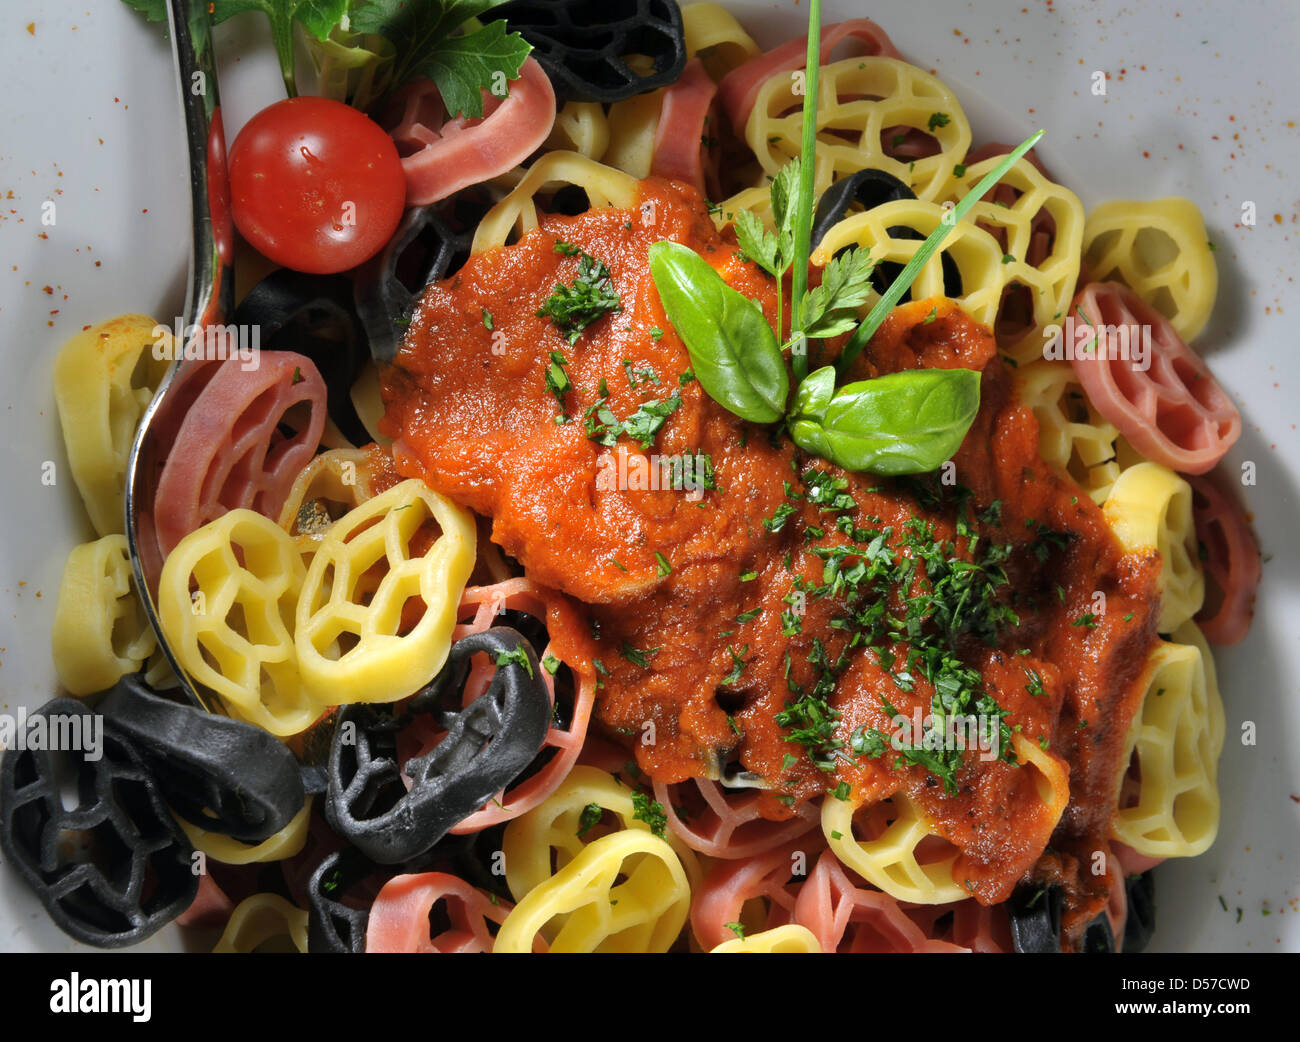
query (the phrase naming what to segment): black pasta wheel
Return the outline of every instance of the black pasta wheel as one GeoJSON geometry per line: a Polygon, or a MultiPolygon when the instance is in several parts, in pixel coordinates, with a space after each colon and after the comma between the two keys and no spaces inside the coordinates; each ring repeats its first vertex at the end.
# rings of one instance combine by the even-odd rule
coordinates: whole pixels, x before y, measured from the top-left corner
{"type": "Polygon", "coordinates": [[[103,727],[97,758],[92,760],[96,715],[75,699],[58,698],[37,709],[29,721],[29,739],[37,727],[59,737],[60,752],[30,748],[7,751],[0,760],[0,848],[61,929],[76,939],[96,947],[118,948],[147,939],[189,907],[196,894],[200,877],[192,869],[193,848],[171,814],[157,782],[129,739],[103,727]],[[78,800],[73,810],[64,807],[63,777],[71,777],[78,800]],[[69,738],[79,731],[83,738],[75,744],[69,738]],[[79,743],[78,752],[66,747],[79,743]]]}
{"type": "Polygon", "coordinates": [[[457,823],[478,810],[527,768],[544,742],[551,716],[550,698],[535,651],[527,638],[507,627],[495,627],[456,642],[442,670],[427,687],[411,698],[402,716],[387,707],[357,705],[342,708],[330,753],[326,818],[333,829],[371,859],[382,864],[404,863],[427,852],[457,823]],[[449,733],[433,750],[402,763],[397,754],[397,736],[415,714],[429,714],[449,733]],[[521,651],[527,661],[498,664],[488,690],[462,709],[459,700],[475,653],[485,652],[494,660],[521,651]],[[402,775],[412,780],[408,791],[402,775]]]}
{"type": "Polygon", "coordinates": [[[308,953],[364,954],[366,929],[369,916],[368,908],[358,907],[359,902],[349,896],[362,880],[374,874],[376,866],[357,850],[349,848],[329,854],[311,875],[308,887],[308,953]]]}
{"type": "Polygon", "coordinates": [[[372,259],[357,269],[354,289],[356,310],[367,336],[372,357],[378,362],[387,363],[394,360],[415,308],[417,297],[425,287],[458,269],[470,255],[474,226],[487,208],[468,200],[449,200],[408,211],[388,245],[372,259]],[[474,212],[464,215],[458,214],[459,208],[468,208],[474,212]]]}
{"type": "Polygon", "coordinates": [[[547,73],[559,98],[581,102],[612,103],[671,84],[679,78],[686,63],[686,47],[681,12],[675,0],[513,0],[491,10],[490,17],[501,18],[534,47],[533,55],[547,73]],[[639,71],[626,60],[634,54],[650,58],[652,69],[639,71]]]}
{"type": "Polygon", "coordinates": [[[1125,880],[1127,903],[1127,914],[1124,933],[1123,949],[1124,953],[1139,953],[1147,947],[1156,928],[1156,913],[1154,875],[1152,869],[1139,875],[1129,876],[1125,880]]]}
{"type": "Polygon", "coordinates": [[[289,351],[304,355],[315,364],[326,386],[328,413],[342,434],[357,446],[372,441],[356,412],[350,396],[351,388],[368,356],[366,333],[354,307],[352,281],[342,275],[320,276],[282,269],[269,275],[252,288],[235,311],[232,319],[237,325],[260,326],[261,349],[289,351]]]}
{"type": "Polygon", "coordinates": [[[306,798],[302,771],[292,752],[279,740],[257,726],[163,698],[152,691],[140,673],[124,676],[97,706],[112,731],[129,739],[159,782],[173,811],[195,826],[249,843],[261,842],[285,827],[303,808],[306,798]]]}
{"type": "Polygon", "coordinates": [[[1059,886],[1021,885],[1013,892],[1008,908],[1013,942],[1016,951],[1022,953],[1059,953],[1061,949],[1061,931],[1064,894],[1059,886]]]}

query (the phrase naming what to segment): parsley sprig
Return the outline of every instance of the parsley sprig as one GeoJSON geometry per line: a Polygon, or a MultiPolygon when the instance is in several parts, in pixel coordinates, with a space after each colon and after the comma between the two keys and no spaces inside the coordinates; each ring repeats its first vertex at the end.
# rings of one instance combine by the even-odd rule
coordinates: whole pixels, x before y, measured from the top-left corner
{"type": "Polygon", "coordinates": [[[611,272],[606,264],[570,243],[556,241],[554,249],[559,254],[579,257],[578,274],[571,284],[557,283],[552,293],[537,313],[538,317],[549,317],[561,334],[565,336],[570,344],[575,344],[585,329],[598,319],[611,312],[622,312],[621,300],[613,285],[611,272]]]}

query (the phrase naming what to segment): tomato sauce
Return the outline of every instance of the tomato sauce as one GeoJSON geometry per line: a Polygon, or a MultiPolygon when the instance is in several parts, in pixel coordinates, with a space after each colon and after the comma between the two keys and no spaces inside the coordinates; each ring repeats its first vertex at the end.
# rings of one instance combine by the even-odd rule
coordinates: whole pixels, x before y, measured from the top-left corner
{"type": "MultiPolygon", "coordinates": [[[[847,786],[852,800],[878,801],[905,789],[940,831],[930,845],[959,852],[954,875],[983,904],[1004,901],[1021,878],[1057,879],[1068,889],[1067,936],[1076,936],[1105,903],[1105,879],[1090,875],[1093,850],[1107,850],[1126,737],[1140,694],[1136,681],[1155,639],[1157,557],[1124,556],[1091,499],[1039,459],[1035,417],[1019,404],[990,334],[947,300],[920,301],[896,308],[852,368],[855,379],[921,367],[963,367],[982,371],[982,408],[947,475],[971,491],[961,536],[955,500],[935,497],[936,486],[843,472],[716,405],[689,376],[690,357],[664,315],[647,266],[647,249],[660,238],[686,243],[710,261],[730,284],[776,317],[774,285],[715,230],[697,194],[680,184],[651,180],[641,186],[646,208],[543,217],[540,228],[514,245],[474,256],[456,276],[425,291],[395,365],[383,377],[385,420],[399,469],[492,521],[491,538],[533,578],[582,604],[591,630],[581,638],[600,679],[595,720],[634,750],[640,768],[665,783],[739,767],[766,779],[765,816],[788,817],[791,804],[847,786]],[[876,652],[852,644],[840,598],[804,592],[822,581],[825,549],[851,541],[829,513],[807,498],[809,466],[843,481],[854,525],[884,532],[891,551],[908,556],[907,526],[919,520],[965,559],[969,534],[1010,547],[998,596],[1019,618],[992,643],[962,638],[954,650],[1006,713],[1017,746],[1069,771],[1069,805],[1057,822],[1043,770],[966,754],[952,795],[927,768],[849,754],[849,738],[858,727],[893,730],[882,696],[903,715],[928,711],[935,690],[920,676],[904,691],[876,652]],[[578,259],[555,252],[560,239],[607,263],[622,306],[570,343],[539,311],[558,283],[573,283],[578,259]],[[816,683],[826,661],[837,664],[829,705],[841,715],[833,734],[845,747],[826,770],[815,764],[776,716],[816,683]],[[619,420],[677,393],[681,400],[647,451],[625,436],[610,448],[587,436],[584,414],[601,400],[619,420]],[[695,495],[646,480],[652,455],[700,454],[710,456],[716,488],[695,495]],[[545,381],[552,351],[562,352],[571,388],[560,404],[545,381]],[[794,511],[771,532],[781,506],[794,511]]],[[[890,610],[902,612],[919,587],[894,593],[890,610]]],[[[909,645],[901,639],[891,648],[898,674],[909,645]]]]}

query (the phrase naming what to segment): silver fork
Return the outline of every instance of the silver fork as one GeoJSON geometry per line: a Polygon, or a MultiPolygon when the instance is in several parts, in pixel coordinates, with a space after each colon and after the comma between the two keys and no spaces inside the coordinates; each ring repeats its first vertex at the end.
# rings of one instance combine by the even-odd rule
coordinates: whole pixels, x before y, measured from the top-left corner
{"type": "MultiPolygon", "coordinates": [[[[184,113],[190,179],[193,243],[181,340],[174,345],[179,353],[143,416],[128,461],[125,492],[126,532],[137,588],[150,623],[187,699],[203,709],[218,709],[218,704],[185,672],[169,644],[159,622],[155,602],[162,564],[153,525],[153,504],[158,479],[169,451],[185,451],[173,442],[179,425],[210,370],[210,364],[199,358],[187,359],[183,350],[191,329],[205,330],[220,325],[233,303],[232,253],[233,229],[229,213],[229,190],[225,178],[225,153],[208,0],[167,0],[175,69],[184,113]]],[[[196,342],[205,342],[201,331],[196,342]]]]}

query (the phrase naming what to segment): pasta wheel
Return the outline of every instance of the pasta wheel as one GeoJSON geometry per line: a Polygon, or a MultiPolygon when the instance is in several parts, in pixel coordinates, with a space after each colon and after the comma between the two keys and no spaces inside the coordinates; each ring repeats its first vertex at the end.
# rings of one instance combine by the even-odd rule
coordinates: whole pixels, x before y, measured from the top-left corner
{"type": "Polygon", "coordinates": [[[55,608],[51,639],[54,664],[61,684],[73,695],[85,696],[112,688],[124,674],[136,672],[157,647],[154,633],[134,592],[134,578],[125,535],[113,534],[75,548],[69,555],[64,571],[55,608]]]}
{"type": "Polygon", "coordinates": [[[657,90],[614,103],[609,109],[610,140],[602,161],[607,165],[624,172],[637,179],[643,179],[649,175],[654,151],[654,143],[663,101],[667,88],[657,90]]]}
{"type": "Polygon", "coordinates": [[[560,183],[578,186],[586,192],[593,208],[609,207],[630,208],[636,204],[638,192],[635,178],[621,171],[594,161],[576,152],[558,151],[548,153],[531,166],[518,186],[492,208],[481,221],[475,235],[472,252],[479,253],[494,247],[507,245],[512,232],[524,235],[538,227],[539,219],[536,195],[549,185],[560,183]]]}
{"type": "Polygon", "coordinates": [[[260,893],[246,898],[235,908],[219,941],[213,949],[213,953],[248,953],[264,950],[308,952],[308,914],[276,894],[260,893]]]}
{"type": "Polygon", "coordinates": [[[166,558],[159,585],[158,607],[162,628],[181,666],[198,682],[213,690],[235,715],[280,736],[294,735],[311,725],[321,710],[306,694],[300,681],[291,631],[294,610],[304,578],[304,565],[290,537],[273,522],[249,509],[235,509],[186,536],[166,558]]]}
{"type": "Polygon", "coordinates": [[[546,148],[554,150],[570,150],[594,161],[599,161],[610,144],[610,126],[603,106],[597,103],[569,101],[558,112],[555,124],[545,143],[546,148]]]}
{"type": "Polygon", "coordinates": [[[1167,318],[1181,339],[1190,342],[1202,331],[1212,311],[1218,284],[1217,269],[1201,213],[1194,203],[1184,198],[1173,197],[1152,201],[1111,201],[1097,206],[1088,216],[1084,232],[1084,260],[1091,282],[1120,281],[1167,318]]]}
{"type": "Polygon", "coordinates": [[[1205,580],[1198,558],[1198,546],[1193,517],[1191,486],[1167,467],[1144,461],[1127,468],[1117,478],[1103,506],[1103,514],[1126,553],[1159,552],[1162,562],[1157,588],[1162,602],[1156,628],[1161,633],[1170,633],[1189,620],[1201,609],[1205,594],[1205,580]]]}
{"type": "Polygon", "coordinates": [[[815,935],[805,927],[797,924],[786,924],[754,935],[725,942],[710,951],[714,954],[750,953],[769,954],[818,954],[822,951],[815,935]]]}
{"type": "Polygon", "coordinates": [[[1115,837],[1138,853],[1150,857],[1190,857],[1203,853],[1216,838],[1220,812],[1220,798],[1217,786],[1218,759],[1225,739],[1225,719],[1212,656],[1204,639],[1194,624],[1185,622],[1173,635],[1177,643],[1162,642],[1152,653],[1145,668],[1145,694],[1130,731],[1124,768],[1136,767],[1137,781],[1125,781],[1112,829],[1115,837]]]}
{"type": "Polygon", "coordinates": [[[127,314],[87,329],[67,341],[56,360],[54,370],[54,392],[71,473],[96,531],[101,536],[124,532],[124,487],[129,453],[141,417],[167,371],[173,351],[171,334],[146,315],[127,314]],[[163,359],[155,358],[155,342],[163,359]]]}
{"type": "MultiPolygon", "coordinates": [[[[818,91],[815,187],[819,195],[834,181],[867,166],[884,170],[910,186],[920,200],[939,201],[972,140],[968,121],[954,94],[935,77],[894,57],[850,58],[821,68],[818,91]],[[931,137],[937,146],[935,153],[916,158],[893,158],[885,138],[907,128],[931,137]],[[942,127],[932,117],[949,117],[942,127]]],[[[773,176],[802,150],[802,96],[795,93],[795,78],[781,74],[768,79],[760,89],[745,128],[745,138],[767,174],[773,176]]]]}
{"type": "MultiPolygon", "coordinates": [[[[992,233],[1003,249],[1004,303],[995,329],[1001,346],[1021,365],[1043,357],[1044,331],[1051,324],[1061,322],[1068,313],[1080,272],[1080,255],[1084,230],[1084,211],[1076,194],[1046,178],[1033,163],[1023,157],[1005,174],[998,186],[972,207],[965,219],[992,233]],[[1007,311],[1014,304],[1008,294],[1020,286],[1029,303],[1028,314],[1014,320],[1007,311]]],[[[995,156],[965,168],[963,176],[953,182],[946,194],[955,204],[1005,157],[995,156]]]]}
{"type": "Polygon", "coordinates": [[[761,53],[760,48],[735,18],[720,4],[709,2],[689,4],[681,9],[688,57],[700,57],[711,77],[718,81],[723,76],[761,53]]]}
{"type": "Polygon", "coordinates": [[[1015,369],[1015,377],[1020,401],[1034,413],[1039,429],[1039,452],[1044,461],[1064,471],[1100,505],[1104,501],[1120,472],[1116,457],[1117,429],[1102,418],[1081,388],[1069,362],[1041,360],[1015,369]]]}
{"type": "Polygon", "coordinates": [[[372,473],[369,455],[366,451],[351,449],[333,449],[315,456],[293,482],[277,522],[293,539],[304,556],[313,553],[323,540],[339,515],[373,498],[372,473]],[[341,504],[342,510],[330,509],[341,504]]]}
{"type": "Polygon", "coordinates": [[[459,597],[473,567],[476,540],[474,523],[466,513],[413,478],[362,504],[335,523],[318,547],[305,577],[295,616],[295,643],[303,684],[321,703],[390,702],[408,696],[437,675],[449,651],[459,597]],[[426,524],[436,525],[439,532],[427,550],[416,549],[427,536],[426,524]],[[408,602],[420,613],[414,622],[407,614],[408,602]]]}
{"type": "Polygon", "coordinates": [[[377,365],[372,361],[365,364],[350,390],[350,399],[367,433],[375,443],[384,446],[390,446],[393,440],[385,436],[379,430],[378,423],[386,411],[382,400],[377,365]]]}
{"type": "Polygon", "coordinates": [[[532,950],[535,938],[558,916],[564,919],[548,949],[553,953],[576,952],[667,952],[685,925],[690,901],[690,886],[681,862],[669,843],[642,829],[624,829],[591,842],[552,877],[528,893],[502,923],[493,950],[498,953],[520,953],[532,950]]]}
{"type": "Polygon", "coordinates": [[[307,840],[313,800],[309,796],[304,807],[284,828],[257,844],[244,843],[232,837],[199,828],[179,815],[173,815],[195,849],[222,864],[237,865],[279,861],[296,856],[303,850],[307,840]]]}
{"type": "Polygon", "coordinates": [[[826,798],[822,806],[822,827],[831,849],[842,863],[897,900],[923,904],[939,904],[957,901],[970,895],[952,874],[958,855],[956,848],[939,839],[933,826],[926,821],[918,805],[901,790],[888,800],[867,810],[871,818],[883,819],[884,827],[875,835],[860,839],[855,834],[855,813],[859,808],[850,800],[826,798]],[[933,857],[921,858],[921,845],[927,843],[945,847],[933,857]]]}
{"type": "MultiPolygon", "coordinates": [[[[939,250],[924,264],[910,290],[913,301],[950,295],[945,292],[942,256],[948,256],[955,263],[962,282],[963,294],[955,298],[964,311],[985,327],[992,328],[997,317],[1006,277],[1001,248],[991,234],[966,220],[955,224],[939,250]]],[[[873,261],[906,264],[943,219],[945,211],[938,203],[906,199],[878,205],[869,211],[855,214],[832,226],[812,256],[812,262],[823,267],[842,249],[852,246],[868,247],[873,261]],[[897,237],[897,229],[907,228],[920,234],[917,240],[897,237]]],[[[869,309],[880,299],[874,290],[864,308],[869,309]]]]}
{"type": "Polygon", "coordinates": [[[735,214],[741,210],[749,210],[755,214],[769,231],[775,231],[774,219],[771,206],[770,189],[765,185],[742,190],[722,203],[711,215],[717,229],[721,231],[734,222],[735,214]]]}
{"type": "MultiPolygon", "coordinates": [[[[558,790],[539,806],[509,824],[503,838],[507,883],[516,900],[520,900],[570,862],[588,845],[589,839],[584,837],[581,819],[586,808],[593,805],[611,813],[620,821],[622,829],[650,830],[648,823],[634,817],[635,809],[631,791],[606,772],[593,767],[579,765],[574,767],[558,790]]],[[[692,883],[699,882],[701,872],[695,854],[673,834],[668,840],[692,883]]]]}

